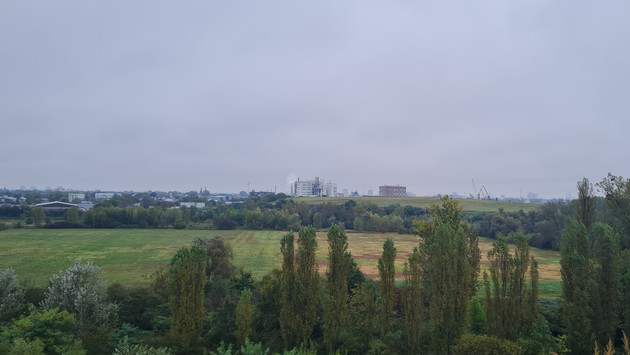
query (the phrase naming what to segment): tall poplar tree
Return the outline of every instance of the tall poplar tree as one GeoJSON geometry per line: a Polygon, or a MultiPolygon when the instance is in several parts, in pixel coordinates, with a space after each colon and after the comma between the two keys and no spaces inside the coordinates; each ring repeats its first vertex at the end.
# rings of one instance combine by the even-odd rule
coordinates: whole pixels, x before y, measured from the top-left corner
{"type": "Polygon", "coordinates": [[[183,349],[187,349],[199,340],[205,313],[204,304],[204,288],[207,280],[206,271],[206,251],[197,245],[189,248],[184,247],[179,250],[171,260],[169,274],[169,298],[172,316],[171,325],[171,338],[183,349]]]}
{"type": "Polygon", "coordinates": [[[302,345],[308,345],[311,336],[318,319],[316,311],[318,298],[319,280],[318,267],[316,261],[316,251],[317,247],[316,234],[316,230],[312,227],[304,227],[299,231],[296,271],[296,293],[297,309],[300,316],[298,319],[298,336],[302,345]]]}
{"type": "Polygon", "coordinates": [[[294,234],[291,232],[284,235],[281,240],[282,267],[281,274],[281,284],[282,292],[280,322],[282,336],[286,348],[292,348],[298,345],[299,341],[298,330],[299,314],[295,271],[294,234]]]}
{"type": "Polygon", "coordinates": [[[381,310],[381,339],[385,339],[385,337],[390,330],[392,325],[392,319],[394,315],[395,291],[395,267],[396,249],[392,239],[388,237],[383,245],[382,257],[378,261],[378,267],[380,278],[380,292],[382,305],[381,310]]]}
{"type": "Polygon", "coordinates": [[[405,263],[403,272],[405,280],[403,288],[403,297],[405,308],[405,321],[408,343],[411,353],[419,353],[420,339],[423,317],[423,300],[421,292],[422,271],[420,261],[420,255],[417,247],[413,251],[409,257],[408,262],[405,263]]]}
{"type": "Polygon", "coordinates": [[[589,231],[594,220],[595,203],[594,190],[592,185],[587,178],[583,178],[583,180],[577,183],[578,193],[578,203],[576,207],[576,215],[577,221],[582,223],[589,231]]]}
{"type": "Polygon", "coordinates": [[[252,320],[254,312],[254,307],[251,302],[252,293],[249,289],[245,289],[242,293],[237,306],[236,311],[236,321],[237,329],[236,336],[238,341],[241,346],[245,346],[246,341],[251,337],[253,333],[252,324],[252,320]]]}
{"type": "Polygon", "coordinates": [[[539,311],[537,301],[538,275],[537,264],[534,258],[529,256],[529,248],[525,236],[519,233],[516,237],[516,243],[514,255],[510,253],[507,237],[499,234],[492,250],[488,252],[488,258],[490,262],[490,279],[484,272],[484,282],[486,290],[486,309],[488,334],[511,340],[516,340],[518,336],[527,333],[533,323],[538,317],[539,311]],[[526,278],[529,270],[530,280],[528,288],[526,278]]]}
{"type": "Polygon", "coordinates": [[[589,257],[589,245],[586,227],[573,219],[567,218],[562,236],[561,265],[562,286],[564,301],[562,307],[562,315],[566,330],[568,348],[574,353],[585,354],[591,352],[594,341],[594,336],[591,321],[593,314],[590,300],[594,287],[592,266],[589,257]]]}
{"type": "Polygon", "coordinates": [[[415,221],[416,230],[414,231],[421,239],[419,248],[421,265],[424,271],[425,289],[430,301],[430,322],[433,335],[434,351],[439,354],[447,354],[449,349],[464,331],[467,325],[467,317],[470,300],[474,292],[479,270],[480,254],[477,237],[473,228],[461,221],[461,213],[462,209],[457,202],[445,195],[441,205],[431,205],[432,223],[425,221],[415,221]]]}
{"type": "Polygon", "coordinates": [[[594,263],[594,276],[597,286],[594,291],[597,293],[590,298],[593,303],[593,328],[595,332],[596,338],[599,344],[605,344],[611,338],[614,342],[616,329],[619,324],[619,316],[620,306],[619,302],[621,282],[620,271],[620,256],[619,237],[609,225],[598,223],[593,226],[594,245],[592,255],[594,263]]]}
{"type": "Polygon", "coordinates": [[[324,341],[330,352],[340,347],[343,337],[343,333],[348,324],[348,275],[351,263],[351,257],[347,250],[348,248],[347,237],[343,230],[337,225],[332,225],[328,231],[329,259],[326,288],[328,298],[325,306],[324,323],[324,341]]]}

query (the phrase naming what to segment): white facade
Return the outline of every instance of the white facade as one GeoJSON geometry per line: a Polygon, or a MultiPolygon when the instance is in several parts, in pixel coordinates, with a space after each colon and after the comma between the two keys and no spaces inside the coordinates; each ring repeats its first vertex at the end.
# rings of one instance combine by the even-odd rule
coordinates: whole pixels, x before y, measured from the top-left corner
{"type": "Polygon", "coordinates": [[[333,197],[337,195],[337,184],[335,183],[330,182],[326,184],[325,189],[325,195],[329,197],[333,197]]]}
{"type": "Polygon", "coordinates": [[[70,201],[74,201],[72,200],[78,199],[82,201],[85,200],[85,193],[69,193],[68,196],[68,200],[70,201]]]}
{"type": "Polygon", "coordinates": [[[301,180],[299,179],[293,182],[291,186],[291,195],[295,197],[320,197],[325,196],[332,197],[337,195],[337,184],[332,182],[324,183],[325,180],[317,177],[313,180],[301,180]]]}
{"type": "Polygon", "coordinates": [[[313,197],[313,181],[308,180],[304,181],[302,181],[298,179],[298,180],[293,183],[292,190],[292,195],[296,197],[313,197]]]}
{"type": "Polygon", "coordinates": [[[181,208],[182,207],[188,207],[205,208],[206,204],[202,202],[184,202],[180,203],[181,208]]]}

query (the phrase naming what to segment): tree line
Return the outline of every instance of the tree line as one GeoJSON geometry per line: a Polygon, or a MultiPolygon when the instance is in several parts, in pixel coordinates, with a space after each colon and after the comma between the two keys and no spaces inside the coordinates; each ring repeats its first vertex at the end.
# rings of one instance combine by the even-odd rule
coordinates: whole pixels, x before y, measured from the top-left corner
{"type": "MultiPolygon", "coordinates": [[[[396,283],[396,246],[391,238],[385,238],[381,257],[378,261],[379,280],[365,280],[348,249],[348,239],[343,228],[334,223],[327,232],[328,261],[322,274],[315,255],[318,247],[315,228],[308,226],[284,235],[279,242],[281,265],[259,281],[253,280],[250,274],[233,266],[231,247],[219,238],[193,240],[192,245],[183,247],[173,256],[169,268],[153,274],[150,288],[125,288],[119,285],[105,286],[98,268],[91,263],[78,262],[72,267],[52,277],[48,289],[41,294],[24,295],[11,269],[5,272],[11,296],[1,296],[14,303],[1,314],[4,325],[0,334],[0,350],[13,354],[28,348],[31,353],[136,353],[141,349],[146,353],[293,354],[345,353],[350,354],[456,353],[465,354],[487,347],[506,353],[523,354],[533,324],[538,318],[536,282],[527,278],[528,265],[504,269],[494,265],[490,268],[492,277],[509,273],[509,283],[519,283],[519,289],[508,294],[496,293],[490,283],[486,282],[488,300],[476,311],[489,317],[476,317],[478,332],[471,329],[472,303],[479,284],[481,254],[475,229],[461,219],[461,209],[457,202],[445,197],[440,204],[431,207],[431,221],[414,221],[414,232],[419,238],[419,243],[403,266],[403,283],[396,283]],[[518,319],[519,326],[508,334],[500,332],[501,324],[518,319]],[[29,307],[18,306],[27,298],[31,302],[29,307]]],[[[517,248],[524,257],[513,260],[529,260],[527,243],[521,243],[517,248]]],[[[497,242],[494,254],[499,261],[506,246],[497,242]]],[[[549,328],[543,328],[542,335],[552,337],[549,328]]]]}
{"type": "MultiPolygon", "coordinates": [[[[103,201],[84,214],[74,207],[61,216],[47,216],[43,209],[24,206],[0,207],[0,217],[21,217],[26,225],[49,228],[139,228],[214,229],[225,230],[236,229],[261,230],[298,230],[303,226],[312,226],[319,230],[336,224],[347,230],[362,232],[403,233],[413,233],[413,220],[430,220],[430,211],[423,208],[396,204],[380,207],[373,203],[360,203],[350,200],[342,204],[325,203],[319,204],[307,204],[302,201],[297,202],[283,194],[249,200],[242,203],[212,205],[205,208],[165,206],[129,206],[135,201],[126,195],[103,201]]],[[[530,246],[546,249],[560,250],[560,237],[565,218],[572,216],[578,200],[567,202],[558,200],[548,202],[529,212],[506,212],[502,210],[488,213],[476,212],[462,213],[462,218],[474,227],[480,236],[496,239],[498,235],[524,234],[530,246]]],[[[594,197],[595,217],[597,221],[607,215],[609,210],[604,198],[594,197]]]]}

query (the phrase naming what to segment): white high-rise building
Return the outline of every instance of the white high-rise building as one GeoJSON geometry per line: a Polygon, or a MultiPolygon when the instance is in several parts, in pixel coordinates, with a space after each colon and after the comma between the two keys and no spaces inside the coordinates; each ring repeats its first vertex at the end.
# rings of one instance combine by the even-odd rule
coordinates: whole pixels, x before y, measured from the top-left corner
{"type": "Polygon", "coordinates": [[[293,182],[291,186],[291,195],[295,197],[320,197],[325,196],[332,197],[336,196],[337,192],[337,184],[332,182],[324,183],[325,180],[317,177],[313,180],[301,180],[299,179],[293,182]]]}
{"type": "Polygon", "coordinates": [[[312,197],[313,195],[313,181],[307,180],[299,180],[299,179],[293,183],[292,188],[291,195],[297,197],[312,197]]]}
{"type": "Polygon", "coordinates": [[[325,186],[325,195],[328,197],[335,197],[337,194],[337,185],[336,183],[328,182],[325,186]]]}

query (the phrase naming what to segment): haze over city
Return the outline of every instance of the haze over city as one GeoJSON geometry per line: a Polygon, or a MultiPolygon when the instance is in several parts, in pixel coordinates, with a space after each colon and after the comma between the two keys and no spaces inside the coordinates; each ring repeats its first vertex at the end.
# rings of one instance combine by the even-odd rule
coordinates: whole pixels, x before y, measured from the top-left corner
{"type": "Polygon", "coordinates": [[[534,192],[547,199],[576,195],[576,182],[584,177],[598,183],[608,172],[628,177],[630,49],[629,3],[520,1],[506,2],[331,2],[168,2],[140,1],[128,2],[36,1],[0,3],[0,133],[2,138],[0,188],[62,186],[69,189],[132,190],[198,190],[201,186],[215,192],[236,192],[248,189],[289,192],[288,177],[320,177],[362,194],[381,185],[403,185],[418,196],[443,193],[473,193],[472,179],[494,196],[514,196],[534,192]]]}

